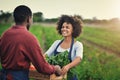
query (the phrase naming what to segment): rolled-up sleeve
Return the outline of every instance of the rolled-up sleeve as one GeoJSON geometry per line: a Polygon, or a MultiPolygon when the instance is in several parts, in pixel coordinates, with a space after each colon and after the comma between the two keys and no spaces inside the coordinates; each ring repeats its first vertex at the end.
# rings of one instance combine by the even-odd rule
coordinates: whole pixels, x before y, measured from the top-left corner
{"type": "Polygon", "coordinates": [[[83,56],[83,44],[81,42],[77,42],[76,49],[76,57],[79,56],[82,60],[83,56]]]}
{"type": "Polygon", "coordinates": [[[31,44],[27,44],[26,42],[26,47],[28,51],[29,52],[26,52],[30,54],[24,54],[27,55],[29,59],[35,67],[36,68],[38,72],[45,74],[51,74],[55,73],[55,69],[53,65],[48,64],[44,58],[39,44],[36,38],[35,37],[31,37],[28,39],[32,39],[27,42],[31,44]]]}

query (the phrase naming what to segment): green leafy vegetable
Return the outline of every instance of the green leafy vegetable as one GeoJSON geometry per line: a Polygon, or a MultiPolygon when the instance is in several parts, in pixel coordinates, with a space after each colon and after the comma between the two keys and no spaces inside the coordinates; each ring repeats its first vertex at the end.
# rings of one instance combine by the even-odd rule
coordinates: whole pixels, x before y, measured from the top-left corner
{"type": "MultiPolygon", "coordinates": [[[[46,58],[47,62],[53,65],[60,65],[58,66],[62,67],[70,63],[70,60],[68,58],[68,51],[64,51],[66,52],[62,52],[56,55],[56,56],[53,55],[49,57],[48,56],[47,54],[46,58]]],[[[69,70],[67,78],[68,80],[75,75],[78,77],[77,73],[78,74],[77,68],[79,67],[75,66],[77,67],[72,68],[69,70]]]]}
{"type": "Polygon", "coordinates": [[[53,65],[60,65],[58,66],[62,67],[68,64],[69,62],[70,64],[70,60],[68,58],[68,51],[64,51],[66,52],[62,52],[56,55],[56,56],[53,55],[49,57],[48,56],[47,54],[46,58],[47,62],[53,65]]]}

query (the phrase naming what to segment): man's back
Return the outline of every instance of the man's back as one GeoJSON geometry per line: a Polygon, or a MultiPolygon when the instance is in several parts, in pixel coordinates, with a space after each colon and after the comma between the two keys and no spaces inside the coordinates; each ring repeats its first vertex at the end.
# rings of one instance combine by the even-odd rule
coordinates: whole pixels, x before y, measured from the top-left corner
{"type": "Polygon", "coordinates": [[[13,15],[15,23],[16,26],[14,26],[8,30],[1,36],[0,45],[0,57],[1,63],[3,68],[1,73],[0,74],[0,80],[1,80],[1,76],[4,80],[6,80],[6,78],[3,77],[2,74],[6,76],[8,76],[10,75],[9,79],[7,78],[7,80],[25,80],[29,80],[28,75],[30,64],[31,61],[32,63],[35,67],[38,72],[46,74],[51,74],[56,72],[60,72],[59,68],[61,68],[58,66],[54,66],[47,63],[43,56],[39,43],[35,37],[29,32],[28,31],[30,26],[32,22],[32,12],[29,7],[22,5],[19,6],[17,6],[14,10],[13,15]],[[11,78],[12,76],[12,79],[11,78]]]}
{"type": "Polygon", "coordinates": [[[26,50],[27,46],[29,46],[31,45],[27,43],[29,43],[29,39],[33,37],[31,37],[32,35],[27,31],[26,27],[15,26],[11,28],[5,32],[1,38],[0,47],[1,45],[1,51],[0,55],[1,53],[1,58],[2,62],[1,62],[3,67],[6,69],[28,69],[29,67],[29,60],[30,59],[26,60],[25,52],[27,52],[26,50]]]}
{"type": "Polygon", "coordinates": [[[0,45],[1,52],[0,53],[1,62],[2,66],[4,69],[13,70],[28,70],[30,66],[30,63],[31,61],[37,70],[39,72],[47,74],[51,74],[55,72],[55,70],[53,66],[48,64],[44,59],[44,58],[41,52],[42,52],[39,44],[36,38],[28,31],[26,27],[22,26],[13,26],[13,27],[6,31],[1,38],[0,45]]]}

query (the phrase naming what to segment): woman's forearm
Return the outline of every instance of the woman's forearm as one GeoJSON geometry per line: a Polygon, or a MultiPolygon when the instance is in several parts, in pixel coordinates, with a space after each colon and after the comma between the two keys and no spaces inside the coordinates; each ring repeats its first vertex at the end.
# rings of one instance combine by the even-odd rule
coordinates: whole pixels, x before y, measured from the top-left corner
{"type": "Polygon", "coordinates": [[[68,64],[69,68],[75,67],[76,66],[81,62],[81,58],[80,57],[76,57],[72,62],[68,64]]]}

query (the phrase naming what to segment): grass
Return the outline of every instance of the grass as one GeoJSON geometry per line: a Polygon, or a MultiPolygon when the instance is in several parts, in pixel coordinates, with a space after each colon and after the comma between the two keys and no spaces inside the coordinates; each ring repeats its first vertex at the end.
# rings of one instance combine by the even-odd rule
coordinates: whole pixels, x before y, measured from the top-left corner
{"type": "Polygon", "coordinates": [[[30,33],[31,31],[33,35],[36,35],[34,36],[38,39],[38,43],[39,42],[41,47],[44,48],[44,39],[43,41],[44,38],[43,33],[44,35],[43,31],[43,27],[40,25],[39,25],[35,24],[37,25],[32,25],[30,29],[30,33]]]}
{"type": "Polygon", "coordinates": [[[10,27],[11,27],[11,24],[0,24],[0,34],[1,36],[3,32],[10,27]]]}
{"type": "Polygon", "coordinates": [[[120,32],[112,31],[100,28],[86,27],[85,27],[82,36],[81,34],[81,38],[88,41],[98,45],[99,46],[100,46],[113,51],[113,52],[120,53],[120,48],[119,50],[120,44],[119,42],[120,38],[120,34],[119,36],[120,32]]]}
{"type": "MultiPolygon", "coordinates": [[[[83,32],[79,38],[77,38],[77,40],[82,42],[84,46],[84,56],[82,62],[81,62],[77,71],[79,76],[78,76],[80,80],[119,80],[120,78],[120,60],[116,53],[112,54],[107,54],[99,48],[95,47],[94,44],[95,44],[101,47],[102,48],[106,47],[109,50],[113,49],[112,50],[119,53],[120,52],[119,48],[120,46],[119,39],[120,41],[120,36],[119,34],[120,32],[117,32],[100,28],[90,27],[84,27],[83,30],[83,32]],[[91,45],[88,45],[85,41],[85,40],[92,43],[91,45]]],[[[33,25],[30,30],[30,32],[34,34],[40,43],[40,44],[44,50],[45,51],[51,46],[54,41],[58,39],[62,39],[62,37],[56,32],[55,27],[47,27],[40,25],[33,25]]],[[[0,25],[0,34],[4,32],[3,31],[9,27],[4,28],[6,27],[2,28],[0,25]]]]}
{"type": "MultiPolygon", "coordinates": [[[[89,46],[86,44],[84,44],[84,59],[83,59],[81,64],[79,65],[79,69],[76,71],[80,71],[79,74],[79,79],[82,80],[110,80],[108,79],[118,80],[119,78],[120,68],[120,64],[119,66],[120,61],[119,57],[118,57],[114,54],[108,54],[110,55],[106,54],[103,50],[102,52],[101,49],[96,48],[93,46],[89,46]]],[[[84,30],[84,32],[80,38],[77,38],[77,40],[81,41],[82,43],[84,39],[88,39],[89,41],[88,37],[90,37],[92,42],[97,43],[95,44],[100,45],[104,46],[102,42],[109,47],[109,45],[108,45],[110,40],[109,39],[111,35],[112,34],[108,34],[109,32],[110,31],[106,30],[95,28],[85,27],[84,30]],[[107,34],[109,37],[104,36],[104,34],[107,34]],[[107,39],[108,41],[105,40],[107,39]]],[[[53,33],[57,33],[56,32],[54,27],[51,28],[49,28],[49,32],[46,30],[43,32],[45,33],[49,33],[47,34],[46,34],[47,38],[46,41],[47,42],[46,45],[48,45],[48,46],[52,44],[56,39],[60,39],[58,35],[58,37],[55,37],[55,36],[59,34],[55,34],[53,33]],[[54,35],[54,38],[52,36],[54,35]],[[54,28],[54,30],[52,29],[54,28]],[[51,30],[51,34],[50,32],[51,30]],[[48,39],[47,36],[48,37],[49,37],[48,39]],[[49,42],[47,41],[51,41],[49,42]]],[[[48,29],[48,28],[44,27],[46,28],[44,29],[48,29]]],[[[114,37],[117,38],[119,37],[114,37]]],[[[113,43],[115,42],[110,42],[113,43]]]]}

